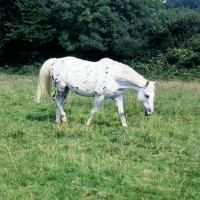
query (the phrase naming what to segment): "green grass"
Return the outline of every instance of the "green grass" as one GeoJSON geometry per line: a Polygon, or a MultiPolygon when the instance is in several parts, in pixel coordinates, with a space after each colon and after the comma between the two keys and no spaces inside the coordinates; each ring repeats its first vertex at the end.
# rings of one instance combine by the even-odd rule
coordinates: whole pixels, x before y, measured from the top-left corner
{"type": "Polygon", "coordinates": [[[34,101],[38,77],[0,74],[0,183],[0,199],[5,200],[12,199],[36,199],[40,200],[59,199],[120,199],[157,199],[181,199],[199,199],[200,193],[200,83],[168,82],[158,82],[156,91],[155,104],[155,114],[149,117],[144,117],[143,111],[136,98],[136,92],[126,91],[124,97],[124,105],[128,124],[127,128],[122,127],[113,101],[109,100],[103,102],[90,127],[85,125],[93,104],[93,98],[83,97],[70,93],[64,106],[69,122],[60,126],[55,124],[55,106],[53,102],[47,102],[43,100],[39,105],[34,101]]]}

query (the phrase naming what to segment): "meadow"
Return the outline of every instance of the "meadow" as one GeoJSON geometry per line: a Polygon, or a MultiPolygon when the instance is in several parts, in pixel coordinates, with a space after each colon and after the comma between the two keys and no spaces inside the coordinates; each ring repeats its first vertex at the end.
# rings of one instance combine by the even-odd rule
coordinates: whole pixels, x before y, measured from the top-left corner
{"type": "Polygon", "coordinates": [[[128,127],[122,127],[114,102],[110,100],[103,102],[91,125],[85,125],[93,104],[93,99],[79,96],[70,92],[68,98],[64,103],[64,108],[67,114],[68,122],[60,126],[55,123],[55,105],[53,101],[49,102],[42,100],[40,104],[35,102],[35,98],[37,83],[37,76],[17,75],[8,75],[1,72],[0,77],[0,199],[4,200],[25,199],[31,200],[82,199],[99,199],[132,200],[167,199],[194,200],[199,199],[200,193],[200,82],[179,82],[175,81],[163,82],[157,81],[155,101],[155,113],[147,118],[137,100],[137,95],[135,91],[126,91],[124,95],[124,105],[128,127]]]}

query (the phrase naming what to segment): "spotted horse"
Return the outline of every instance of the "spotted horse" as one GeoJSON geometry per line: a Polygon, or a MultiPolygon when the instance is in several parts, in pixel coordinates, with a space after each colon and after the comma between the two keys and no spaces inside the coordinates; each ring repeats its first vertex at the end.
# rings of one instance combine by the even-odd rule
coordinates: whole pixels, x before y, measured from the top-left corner
{"type": "Polygon", "coordinates": [[[91,97],[95,97],[93,106],[90,117],[87,121],[87,125],[90,125],[92,120],[102,101],[110,98],[114,100],[118,109],[118,113],[123,126],[127,126],[127,125],[124,113],[123,102],[123,93],[125,89],[132,89],[138,91],[138,100],[144,108],[145,115],[149,115],[154,112],[154,108],[153,104],[154,98],[155,82],[149,81],[128,66],[108,58],[101,59],[100,61],[94,62],[84,60],[73,57],[65,57],[63,58],[52,58],[46,61],[42,66],[40,70],[37,91],[37,101],[39,102],[42,96],[50,97],[50,85],[51,79],[55,89],[55,93],[52,97],[56,104],[56,122],[59,124],[67,121],[66,113],[64,111],[62,105],[67,96],[69,90],[70,90],[79,95],[91,97]]]}

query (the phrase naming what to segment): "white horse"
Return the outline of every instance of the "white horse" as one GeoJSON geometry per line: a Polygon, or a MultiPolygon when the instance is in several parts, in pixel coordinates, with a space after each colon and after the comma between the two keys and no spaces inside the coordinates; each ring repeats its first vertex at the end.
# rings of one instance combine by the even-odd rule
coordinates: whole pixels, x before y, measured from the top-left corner
{"type": "Polygon", "coordinates": [[[102,59],[97,62],[93,62],[87,61],[72,57],[58,58],[60,59],[53,58],[46,61],[40,69],[38,85],[37,92],[37,101],[39,102],[42,96],[50,97],[50,77],[55,87],[55,93],[52,97],[56,104],[56,123],[67,122],[66,114],[62,107],[63,102],[67,95],[69,90],[73,91],[74,93],[89,97],[94,96],[95,98],[93,107],[91,111],[91,115],[87,121],[87,125],[91,125],[90,124],[102,101],[110,98],[114,100],[118,109],[118,112],[123,126],[127,126],[127,125],[124,113],[123,102],[123,93],[124,89],[133,89],[138,91],[138,100],[142,105],[145,111],[145,115],[149,115],[153,113],[153,102],[154,98],[155,82],[148,81],[144,77],[140,75],[131,68],[126,65],[112,60],[107,58],[102,59]]]}

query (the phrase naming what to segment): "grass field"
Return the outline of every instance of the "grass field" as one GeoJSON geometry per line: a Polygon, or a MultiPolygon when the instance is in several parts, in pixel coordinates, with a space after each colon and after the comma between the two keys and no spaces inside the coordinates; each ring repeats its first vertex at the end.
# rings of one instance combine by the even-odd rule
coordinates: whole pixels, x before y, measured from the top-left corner
{"type": "Polygon", "coordinates": [[[59,199],[113,199],[117,200],[130,199],[142,200],[157,199],[168,199],[192,200],[200,198],[200,83],[168,82],[158,82],[156,91],[155,104],[155,114],[149,117],[144,117],[143,111],[136,98],[136,92],[126,91],[124,95],[124,104],[128,128],[122,127],[113,101],[109,100],[103,102],[90,127],[85,125],[93,104],[93,98],[82,97],[71,93],[64,105],[68,118],[68,123],[59,126],[54,123],[55,117],[55,106],[53,102],[47,102],[43,100],[39,105],[34,101],[38,77],[0,74],[0,199],[4,200],[25,199],[52,200],[59,199]]]}

